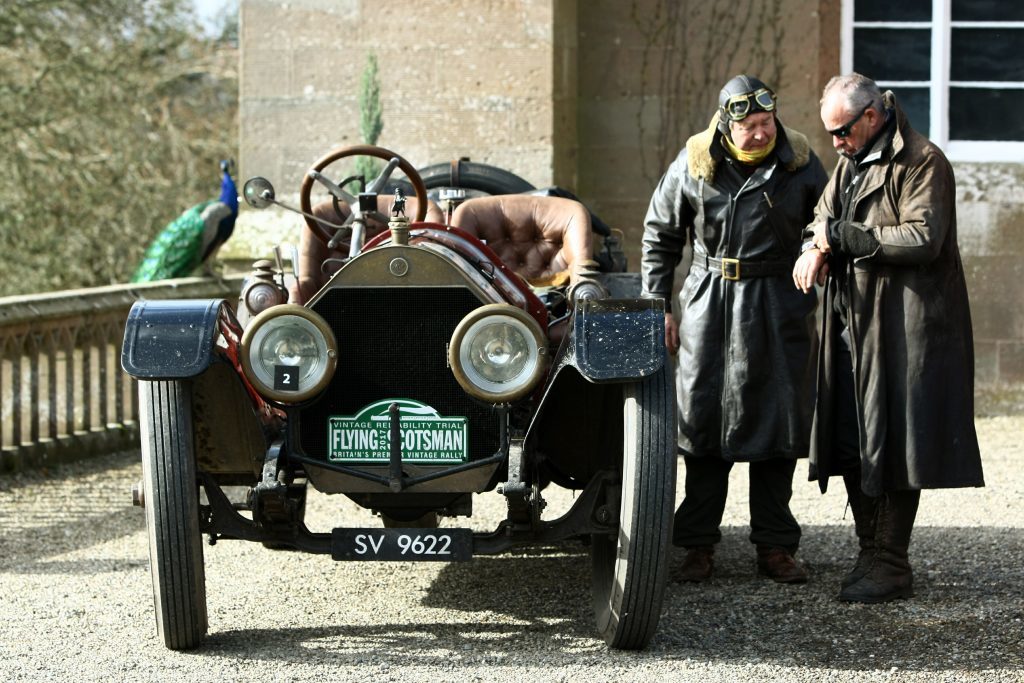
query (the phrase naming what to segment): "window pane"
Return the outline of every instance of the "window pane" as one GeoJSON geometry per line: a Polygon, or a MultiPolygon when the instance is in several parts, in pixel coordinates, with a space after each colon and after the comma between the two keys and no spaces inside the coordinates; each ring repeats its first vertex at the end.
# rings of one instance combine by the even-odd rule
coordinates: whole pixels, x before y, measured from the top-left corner
{"type": "Polygon", "coordinates": [[[931,29],[854,29],[854,70],[875,80],[930,80],[931,29]]]}
{"type": "Polygon", "coordinates": [[[1019,48],[1024,42],[1024,29],[961,29],[953,28],[952,33],[951,56],[951,79],[955,81],[1024,81],[1024,52],[1019,48]]]}
{"type": "Polygon", "coordinates": [[[1002,89],[950,88],[950,139],[979,141],[986,140],[1024,141],[1024,116],[1019,115],[1024,109],[1024,89],[1002,89]]]}
{"type": "Polygon", "coordinates": [[[895,96],[897,105],[902,109],[914,129],[925,136],[929,136],[930,126],[930,94],[928,88],[913,88],[903,87],[892,89],[895,96]]]}
{"type": "Polygon", "coordinates": [[[953,21],[1019,21],[1024,20],[1024,4],[1019,0],[952,0],[951,16],[953,21]]]}
{"type": "Polygon", "coordinates": [[[932,16],[931,0],[903,0],[897,3],[890,0],[856,0],[854,11],[854,21],[930,21],[932,16]]]}

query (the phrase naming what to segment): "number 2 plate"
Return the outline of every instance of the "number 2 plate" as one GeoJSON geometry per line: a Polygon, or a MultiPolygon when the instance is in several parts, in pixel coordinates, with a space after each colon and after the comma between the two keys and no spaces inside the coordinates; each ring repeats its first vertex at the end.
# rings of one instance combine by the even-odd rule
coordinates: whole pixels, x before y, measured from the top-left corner
{"type": "Polygon", "coordinates": [[[338,528],[332,530],[332,559],[342,561],[467,561],[472,557],[472,531],[468,529],[422,529],[338,528]]]}

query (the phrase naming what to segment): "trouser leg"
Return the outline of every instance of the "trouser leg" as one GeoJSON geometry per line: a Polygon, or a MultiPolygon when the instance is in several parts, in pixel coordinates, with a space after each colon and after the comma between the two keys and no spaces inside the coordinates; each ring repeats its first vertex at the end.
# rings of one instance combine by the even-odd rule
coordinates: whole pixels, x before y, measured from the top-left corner
{"type": "Polygon", "coordinates": [[[685,470],[685,489],[684,498],[676,512],[674,520],[673,543],[678,546],[688,547],[703,546],[713,546],[721,540],[720,526],[726,503],[728,488],[728,477],[733,464],[716,457],[696,457],[684,456],[685,470]]]}
{"type": "Polygon", "coordinates": [[[798,548],[801,535],[801,529],[790,509],[790,501],[792,494],[792,482],[796,464],[796,460],[783,458],[772,459],[750,463],[749,480],[749,500],[751,531],[750,541],[759,546],[781,547],[793,555],[798,548]]]}
{"type": "Polygon", "coordinates": [[[920,499],[920,491],[897,491],[886,493],[879,499],[875,530],[875,549],[870,568],[860,579],[840,592],[840,599],[846,601],[871,603],[884,602],[900,598],[913,597],[913,578],[908,552],[912,530],[920,499]]]}

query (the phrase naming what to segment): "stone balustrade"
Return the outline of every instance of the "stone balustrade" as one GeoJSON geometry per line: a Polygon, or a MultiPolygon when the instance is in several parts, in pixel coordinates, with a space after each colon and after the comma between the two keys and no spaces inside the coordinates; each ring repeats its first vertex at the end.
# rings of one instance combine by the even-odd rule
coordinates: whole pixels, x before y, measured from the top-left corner
{"type": "Polygon", "coordinates": [[[29,468],[36,469],[73,459],[138,447],[137,400],[135,382],[120,369],[120,354],[126,318],[134,301],[143,299],[236,298],[240,290],[241,276],[222,280],[211,278],[191,278],[0,298],[0,471],[18,471],[29,468]]]}

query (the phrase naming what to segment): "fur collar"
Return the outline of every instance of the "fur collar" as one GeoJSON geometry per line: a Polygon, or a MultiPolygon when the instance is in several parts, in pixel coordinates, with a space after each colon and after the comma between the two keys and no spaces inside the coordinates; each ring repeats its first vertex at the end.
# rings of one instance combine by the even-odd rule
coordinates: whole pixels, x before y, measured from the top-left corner
{"type": "MultiPolygon", "coordinates": [[[[708,129],[688,139],[686,144],[688,172],[695,179],[703,178],[708,183],[713,182],[716,169],[724,154],[719,140],[718,121],[718,112],[711,119],[708,129]]],[[[806,136],[795,130],[785,128],[777,118],[778,136],[775,153],[777,157],[788,171],[793,172],[805,166],[810,158],[810,145],[806,136]]]]}

